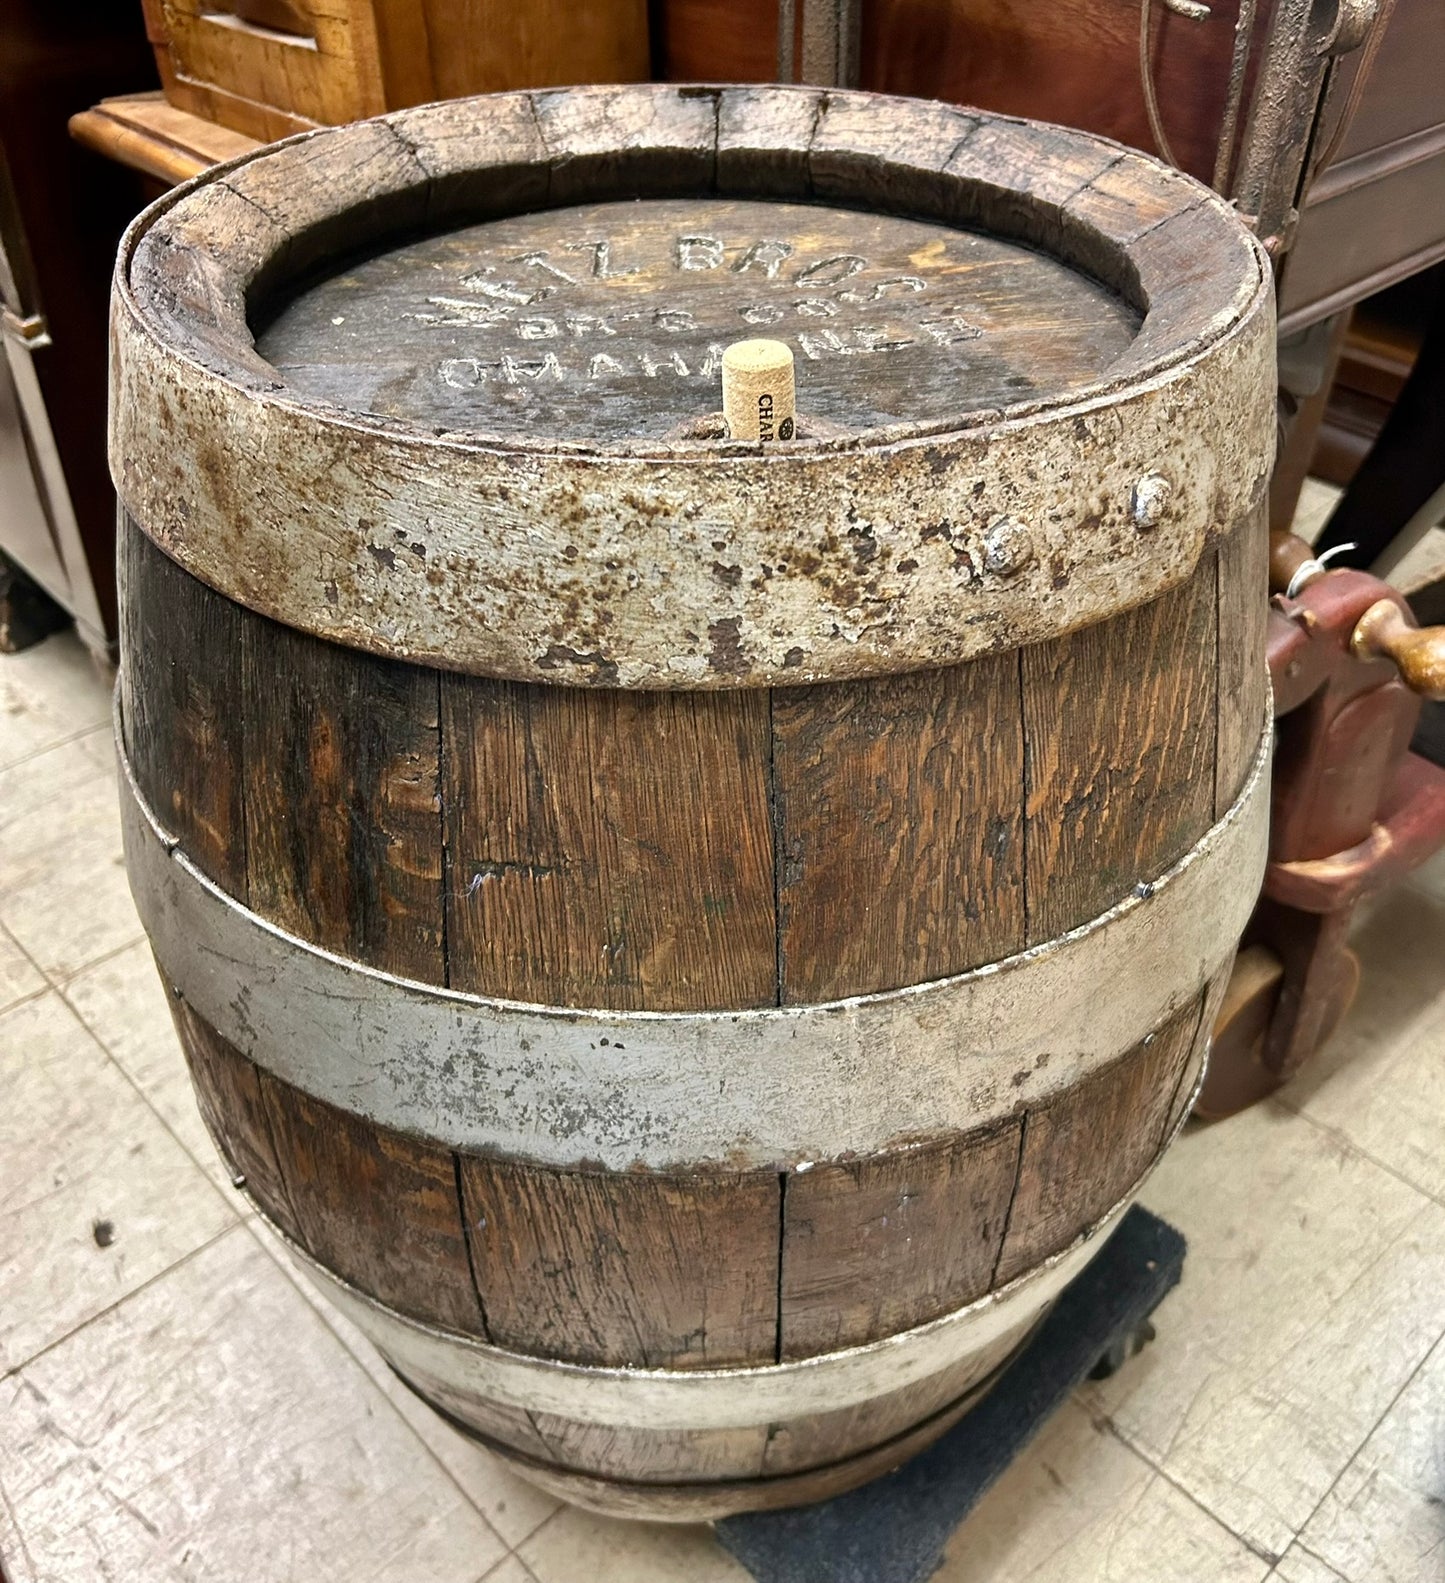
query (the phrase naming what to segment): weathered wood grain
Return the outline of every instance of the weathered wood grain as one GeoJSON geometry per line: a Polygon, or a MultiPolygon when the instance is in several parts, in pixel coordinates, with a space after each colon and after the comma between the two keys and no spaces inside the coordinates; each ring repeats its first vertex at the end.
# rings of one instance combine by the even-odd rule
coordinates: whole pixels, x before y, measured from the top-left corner
{"type": "Polygon", "coordinates": [[[579,9],[560,0],[537,0],[520,10],[493,0],[313,0],[257,0],[213,6],[200,0],[144,0],[149,29],[169,99],[192,113],[267,141],[323,124],[341,124],[397,107],[521,87],[567,82],[644,80],[648,74],[647,10],[643,0],[600,0],[579,9]]]}
{"type": "Polygon", "coordinates": [[[732,87],[722,94],[718,115],[715,183],[720,194],[779,199],[807,199],[812,191],[808,154],[825,95],[805,88],[790,92],[732,87]]]}
{"type": "Polygon", "coordinates": [[[1268,571],[1268,502],[1263,500],[1253,513],[1233,527],[1218,548],[1218,709],[1214,813],[1221,817],[1238,795],[1259,748],[1268,693],[1266,646],[1269,608],[1268,571]]]}
{"type": "Polygon", "coordinates": [[[813,190],[819,199],[843,197],[863,207],[877,207],[896,213],[949,214],[957,183],[942,173],[957,149],[978,130],[978,117],[943,103],[920,106],[904,130],[893,118],[880,114],[877,99],[865,94],[833,91],[823,95],[809,144],[808,163],[813,190]],[[900,160],[907,160],[911,168],[906,173],[897,169],[900,160]]]}
{"type": "Polygon", "coordinates": [[[1119,296],[1065,264],[995,236],[851,208],[842,200],[860,158],[840,153],[828,164],[840,206],[728,199],[598,202],[464,225],[349,264],[292,299],[260,336],[259,350],[302,395],[449,428],[579,439],[663,438],[675,425],[719,410],[721,350],[733,341],[761,334],[786,341],[796,353],[799,412],[857,429],[890,422],[935,419],[1081,387],[1127,350],[1138,316],[1119,296]]]}
{"type": "Polygon", "coordinates": [[[724,1009],[774,1004],[776,982],[772,841],[767,801],[768,701],[764,692],[651,694],[574,691],[448,676],[443,682],[444,780],[448,849],[447,934],[451,986],[542,1003],[656,1010],[724,1009]]]}
{"type": "Polygon", "coordinates": [[[258,1069],[183,1001],[172,994],[171,1012],[186,1057],[200,1112],[223,1158],[265,1215],[293,1240],[301,1240],[301,1229],[278,1156],[258,1069]]]}
{"type": "Polygon", "coordinates": [[[242,770],[243,739],[239,709],[241,633],[247,612],[197,581],[166,556],[122,513],[118,544],[122,593],[120,689],[125,747],[139,787],[156,814],[203,873],[241,900],[247,897],[247,849],[242,770]]]}
{"type": "Polygon", "coordinates": [[[780,1285],[780,1357],[784,1361],[860,1345],[959,1309],[988,1290],[1001,1247],[1020,1160],[1020,1122],[997,1130],[844,1163],[824,1163],[785,1179],[780,1285]]]}
{"type": "Polygon", "coordinates": [[[259,1075],[261,1092],[302,1247],[345,1280],[398,1311],[454,1331],[485,1336],[485,1321],[472,1278],[461,1217],[454,1160],[450,1152],[386,1130],[315,1100],[264,1072],[259,1075]]]}
{"type": "MultiPolygon", "coordinates": [[[[972,106],[1088,129],[1154,153],[1138,79],[1138,9],[1121,0],[1055,0],[1025,5],[1019,0],[953,0],[948,4],[921,5],[915,0],[876,0],[862,9],[859,83],[866,89],[972,106]]],[[[1186,170],[1206,181],[1213,169],[1238,8],[1237,0],[1221,0],[1206,18],[1158,9],[1152,18],[1153,66],[1174,151],[1186,170]]],[[[771,0],[664,0],[656,11],[656,74],[675,81],[767,82],[777,76],[777,5],[771,0]]],[[[1261,11],[1254,26],[1262,34],[1268,19],[1261,11]]]]}
{"type": "Polygon", "coordinates": [[[251,837],[247,852],[251,907],[315,943],[398,974],[444,983],[442,931],[442,830],[439,806],[438,678],[426,670],[342,649],[259,618],[248,618],[244,634],[241,698],[244,718],[244,785],[251,837]]]}
{"type": "Polygon", "coordinates": [[[1022,651],[1023,708],[1027,746],[1028,809],[1026,883],[1028,944],[1053,938],[1097,915],[1170,867],[1199,837],[1212,821],[1216,722],[1216,572],[1211,551],[1182,588],[1107,622],[1022,651]]]}
{"type": "Polygon", "coordinates": [[[939,978],[1012,953],[1023,945],[1023,750],[1016,659],[1006,655],[959,667],[871,681],[775,691],[773,699],[773,771],[778,860],[780,998],[785,1005],[837,998],[939,978]]]}
{"type": "Polygon", "coordinates": [[[770,1425],[763,1463],[763,1475],[773,1477],[821,1467],[840,1460],[840,1453],[855,1454],[883,1444],[948,1411],[951,1406],[983,1389],[991,1373],[1003,1364],[1020,1342],[1010,1335],[974,1353],[927,1380],[881,1395],[864,1404],[770,1425]]]}
{"type": "Polygon", "coordinates": [[[514,1350],[585,1364],[676,1369],[722,1367],[773,1361],[775,1356],[780,1195],[778,1176],[768,1171],[688,1176],[553,1170],[461,1156],[460,1173],[472,1257],[493,1341],[514,1350]]]}
{"type": "Polygon", "coordinates": [[[718,90],[703,88],[659,89],[642,95],[608,86],[538,92],[532,96],[537,122],[551,161],[551,200],[560,205],[585,199],[634,198],[659,194],[695,196],[712,190],[715,161],[718,90]]]}
{"type": "Polygon", "coordinates": [[[666,1484],[755,1476],[763,1470],[768,1433],[767,1425],[682,1432],[632,1429],[626,1426],[583,1424],[541,1412],[532,1415],[549,1448],[550,1459],[558,1465],[603,1478],[666,1484]]]}
{"type": "Polygon", "coordinates": [[[1071,1243],[1080,1232],[1119,1201],[1155,1158],[1169,1120],[1181,1073],[1190,1061],[1204,1003],[1198,996],[1136,1048],[1059,1099],[1026,1116],[1017,1183],[995,1279],[1000,1286],[1071,1243]]]}
{"type": "Polygon", "coordinates": [[[474,1393],[463,1395],[452,1385],[418,1369],[413,1369],[409,1376],[396,1373],[401,1382],[465,1433],[489,1443],[495,1443],[504,1455],[509,1448],[531,1457],[551,1460],[555,1454],[551,1442],[543,1438],[537,1426],[536,1415],[525,1409],[491,1401],[481,1401],[474,1393]]]}

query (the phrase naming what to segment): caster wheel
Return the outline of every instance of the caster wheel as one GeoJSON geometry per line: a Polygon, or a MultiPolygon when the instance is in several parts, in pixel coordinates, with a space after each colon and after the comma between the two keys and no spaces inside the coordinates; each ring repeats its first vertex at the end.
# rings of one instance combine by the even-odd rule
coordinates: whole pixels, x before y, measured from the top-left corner
{"type": "MultiPolygon", "coordinates": [[[[1256,944],[1238,953],[1220,1012],[1216,1018],[1205,1082],[1192,1114],[1204,1120],[1216,1120],[1231,1116],[1274,1093],[1282,1084],[1279,1075],[1264,1064],[1263,1050],[1283,977],[1283,966],[1269,949],[1256,944]]],[[[1347,951],[1322,1024],[1320,1045],[1331,1036],[1354,1000],[1360,977],[1358,957],[1347,951]]]]}
{"type": "Polygon", "coordinates": [[[1145,1319],[1135,1330],[1119,1339],[1102,1354],[1087,1377],[1092,1380],[1103,1380],[1112,1377],[1133,1357],[1155,1338],[1156,1332],[1151,1320],[1145,1319]]]}

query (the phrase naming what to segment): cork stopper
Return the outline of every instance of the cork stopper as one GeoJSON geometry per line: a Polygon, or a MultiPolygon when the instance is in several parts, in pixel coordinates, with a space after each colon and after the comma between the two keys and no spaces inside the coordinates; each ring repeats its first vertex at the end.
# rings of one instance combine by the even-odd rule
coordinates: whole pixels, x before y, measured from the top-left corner
{"type": "Polygon", "coordinates": [[[769,441],[793,439],[795,431],[794,355],[788,345],[772,339],[750,339],[727,346],[722,359],[723,410],[732,439],[769,441]]]}

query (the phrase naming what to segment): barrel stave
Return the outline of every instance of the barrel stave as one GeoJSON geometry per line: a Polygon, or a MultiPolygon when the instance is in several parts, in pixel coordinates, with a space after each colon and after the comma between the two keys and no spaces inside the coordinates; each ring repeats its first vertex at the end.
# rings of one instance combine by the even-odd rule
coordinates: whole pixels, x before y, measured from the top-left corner
{"type": "Polygon", "coordinates": [[[1007,1232],[994,1277],[996,1283],[1006,1283],[1070,1242],[1081,1227],[1097,1219],[1141,1180],[1167,1141],[1166,1129],[1174,1114],[1174,1101],[1189,1069],[1196,1044],[1209,1033],[1201,1027],[1203,993],[1116,1062],[1077,1085],[1062,1098],[1027,1113],[1007,1232]]]}
{"type": "Polygon", "coordinates": [[[438,679],[435,673],[377,656],[361,656],[255,616],[242,625],[241,689],[236,704],[240,724],[249,905],[286,929],[324,947],[409,978],[445,983],[443,939],[443,833],[439,807],[438,679]]]}
{"type": "Polygon", "coordinates": [[[247,901],[245,786],[240,701],[242,631],[257,618],[242,606],[217,595],[157,548],[122,510],[118,526],[118,578],[122,626],[119,682],[124,748],[139,786],[175,837],[203,871],[237,899],[247,901]]]}
{"type": "Polygon", "coordinates": [[[782,1176],[783,1214],[778,1312],[779,1361],[815,1356],[904,1330],[961,1307],[988,1291],[994,1283],[1019,1167],[1022,1119],[999,1126],[891,1152],[817,1164],[782,1176]]]}
{"type": "Polygon", "coordinates": [[[861,681],[773,691],[771,757],[778,864],[777,929],[779,1004],[818,1002],[948,976],[1021,949],[1024,929],[1023,743],[1017,654],[1005,654],[960,666],[861,681]]]}
{"type": "Polygon", "coordinates": [[[1258,749],[1260,722],[1269,711],[1270,675],[1261,657],[1265,654],[1270,607],[1259,591],[1268,588],[1268,499],[1263,499],[1220,540],[1217,552],[1218,602],[1218,700],[1215,755],[1214,817],[1220,818],[1237,797],[1246,781],[1258,749]]]}
{"type": "Polygon", "coordinates": [[[532,1002],[664,1011],[773,1006],[777,991],[773,835],[769,810],[769,713],[767,693],[593,693],[449,674],[441,678],[443,795],[448,867],[446,894],[447,982],[455,988],[532,1002]]]}
{"type": "Polygon", "coordinates": [[[717,1368],[774,1361],[777,1339],[779,1175],[774,1171],[672,1173],[559,1170],[522,1162],[459,1155],[459,1175],[472,1258],[493,1341],[512,1350],[583,1364],[672,1369],[717,1368]]]}

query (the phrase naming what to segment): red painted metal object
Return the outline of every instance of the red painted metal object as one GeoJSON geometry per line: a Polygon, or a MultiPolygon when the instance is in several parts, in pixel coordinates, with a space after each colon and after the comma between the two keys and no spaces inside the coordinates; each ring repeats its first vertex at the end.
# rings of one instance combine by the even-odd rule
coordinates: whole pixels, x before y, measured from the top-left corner
{"type": "Polygon", "coordinates": [[[1195,1112],[1208,1118],[1232,1114],[1288,1081],[1331,1034],[1352,1001],[1360,969],[1346,942],[1353,910],[1364,896],[1398,880],[1445,844],[1445,771],[1409,751],[1423,696],[1445,693],[1445,628],[1418,630],[1403,597],[1366,572],[1320,570],[1292,597],[1281,593],[1272,600],[1268,649],[1278,728],[1272,797],[1271,862],[1216,1027],[1209,1073],[1195,1112]]]}

